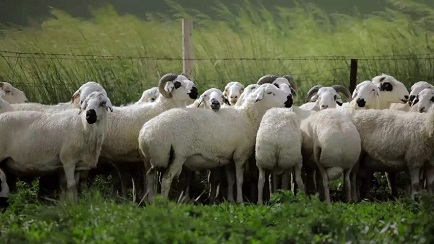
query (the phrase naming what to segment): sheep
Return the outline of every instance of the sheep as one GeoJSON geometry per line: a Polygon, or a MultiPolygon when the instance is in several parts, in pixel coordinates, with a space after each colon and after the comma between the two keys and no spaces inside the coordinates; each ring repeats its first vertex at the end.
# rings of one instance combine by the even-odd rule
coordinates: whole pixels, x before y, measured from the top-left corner
{"type": "MultiPolygon", "coordinates": [[[[389,110],[361,110],[356,112],[353,116],[353,122],[356,126],[360,134],[362,141],[362,149],[374,160],[381,162],[384,167],[389,171],[393,170],[398,171],[407,168],[410,174],[411,182],[411,196],[413,200],[419,189],[419,179],[420,169],[431,156],[434,151],[434,139],[433,135],[434,127],[434,111],[428,111],[428,113],[418,113],[389,110]]],[[[378,167],[382,165],[373,165],[376,166],[378,167]]]]}
{"type": "MultiPolygon", "coordinates": [[[[151,201],[153,197],[153,187],[157,168],[166,169],[163,176],[161,187],[161,195],[167,198],[169,193],[171,183],[175,175],[179,175],[183,165],[191,169],[208,169],[229,164],[232,160],[235,164],[237,192],[237,202],[242,202],[243,167],[253,153],[256,135],[261,119],[267,109],[274,107],[292,107],[292,95],[270,84],[263,84],[248,96],[242,105],[223,108],[217,113],[206,109],[184,108],[173,109],[165,112],[145,123],[140,131],[139,138],[139,148],[145,160],[145,164],[151,163],[147,174],[148,196],[151,201]],[[227,127],[227,121],[231,121],[232,127],[227,127]]],[[[233,192],[229,189],[228,199],[233,198],[233,192]]]]}
{"type": "Polygon", "coordinates": [[[189,108],[202,108],[211,109],[215,112],[219,110],[221,106],[225,103],[225,98],[223,94],[223,92],[216,88],[211,88],[207,90],[206,90],[200,97],[193,102],[193,104],[186,106],[189,108]]]}
{"type": "Polygon", "coordinates": [[[143,92],[141,97],[135,104],[147,103],[148,102],[153,102],[157,99],[159,95],[159,91],[158,87],[153,87],[149,89],[148,89],[143,92]]]}
{"type": "Polygon", "coordinates": [[[409,97],[409,93],[407,89],[404,84],[398,81],[393,77],[389,75],[383,73],[383,74],[376,76],[372,78],[372,82],[377,85],[380,90],[380,109],[389,109],[392,103],[400,103],[404,104],[408,102],[409,97]]]}
{"type": "Polygon", "coordinates": [[[0,115],[0,133],[2,137],[0,144],[0,162],[3,162],[6,169],[16,175],[40,175],[57,170],[59,166],[63,166],[66,179],[68,196],[76,201],[76,186],[78,182],[77,178],[80,171],[85,171],[96,167],[101,148],[107,132],[107,111],[112,109],[111,100],[101,92],[93,92],[85,99],[78,113],[74,110],[67,110],[56,113],[46,113],[34,111],[17,111],[6,113],[0,115]]]}
{"type": "Polygon", "coordinates": [[[9,205],[8,199],[9,195],[9,187],[6,180],[6,176],[4,172],[0,169],[0,210],[4,213],[9,205]]]}
{"type": "Polygon", "coordinates": [[[415,98],[423,89],[427,88],[434,89],[434,86],[424,81],[419,81],[412,85],[409,98],[407,103],[404,104],[400,103],[393,103],[390,105],[390,109],[405,111],[412,111],[417,112],[415,107],[413,107],[413,102],[415,98]]]}
{"type": "Polygon", "coordinates": [[[434,86],[425,81],[421,81],[414,83],[410,89],[411,90],[409,98],[409,103],[412,103],[413,101],[420,92],[425,89],[428,88],[434,89],[434,86]]]}
{"type": "Polygon", "coordinates": [[[93,81],[89,81],[84,84],[78,89],[74,92],[71,98],[71,101],[69,102],[60,103],[55,105],[48,105],[37,103],[22,103],[12,104],[13,109],[16,111],[31,111],[52,112],[57,112],[62,111],[68,109],[79,109],[81,104],[86,98],[90,94],[96,91],[102,92],[107,97],[107,91],[98,83],[93,81]]]}
{"type": "Polygon", "coordinates": [[[244,92],[241,94],[236,103],[235,106],[239,106],[244,102],[244,98],[246,97],[252,92],[257,89],[260,85],[256,84],[249,84],[249,85],[245,87],[244,92]]]}
{"type": "Polygon", "coordinates": [[[256,137],[255,154],[256,164],[259,170],[258,189],[258,204],[263,204],[263,190],[266,177],[266,173],[265,170],[277,173],[282,173],[286,170],[295,169],[295,176],[296,182],[299,188],[304,192],[304,185],[301,178],[302,160],[301,148],[302,146],[302,136],[300,128],[300,120],[297,114],[288,109],[280,108],[271,108],[266,112],[261,121],[256,137]]]}
{"type": "MultiPolygon", "coordinates": [[[[169,73],[162,76],[158,86],[160,94],[155,102],[139,104],[122,107],[114,107],[114,111],[108,119],[109,130],[106,139],[103,144],[100,157],[100,162],[112,163],[122,170],[125,168],[135,174],[144,165],[138,150],[138,139],[139,132],[145,122],[168,110],[178,107],[185,107],[186,101],[192,101],[198,97],[198,90],[194,83],[185,76],[172,73],[169,73]]],[[[139,193],[141,185],[137,181],[135,185],[139,193]]],[[[122,187],[122,194],[126,195],[126,190],[122,187]]],[[[135,176],[133,179],[137,179],[135,176]]]]}
{"type": "Polygon", "coordinates": [[[0,90],[3,90],[5,94],[4,96],[3,94],[3,99],[10,104],[21,103],[29,102],[23,91],[20,90],[11,85],[10,83],[6,82],[0,82],[0,90]]]}
{"type": "Polygon", "coordinates": [[[230,81],[225,87],[223,93],[225,97],[229,102],[230,105],[235,105],[238,100],[238,99],[243,92],[244,90],[244,85],[239,82],[235,81],[230,81]]]}
{"type": "Polygon", "coordinates": [[[351,188],[350,174],[353,167],[357,162],[361,151],[361,140],[357,129],[351,121],[351,117],[341,111],[334,109],[323,109],[311,115],[301,122],[301,129],[303,136],[302,150],[303,158],[303,164],[307,169],[316,169],[318,178],[323,180],[317,180],[317,184],[322,187],[325,200],[330,205],[329,181],[335,179],[344,173],[344,188],[347,202],[354,198],[354,192],[351,188]]]}
{"type": "Polygon", "coordinates": [[[2,98],[2,97],[6,95],[4,91],[2,90],[0,90],[0,114],[5,112],[12,111],[14,110],[12,106],[6,101],[2,98]]]}
{"type": "Polygon", "coordinates": [[[290,89],[287,91],[291,93],[293,98],[295,99],[298,97],[297,94],[297,84],[292,75],[285,75],[281,77],[271,74],[269,74],[262,77],[258,80],[257,84],[260,85],[267,83],[274,84],[276,87],[284,89],[290,89]],[[284,83],[286,86],[281,87],[284,83]]]}
{"type": "Polygon", "coordinates": [[[348,100],[351,100],[351,94],[348,89],[341,85],[336,84],[330,87],[326,87],[321,85],[317,85],[313,87],[308,91],[306,101],[311,101],[300,106],[303,109],[309,109],[318,111],[323,109],[332,108],[336,108],[336,105],[342,106],[343,102],[339,93],[340,92],[345,95],[348,100]]]}
{"type": "Polygon", "coordinates": [[[426,88],[424,89],[418,93],[413,101],[413,106],[417,112],[425,113],[429,110],[433,110],[434,109],[433,105],[434,101],[434,88],[426,88]]]}

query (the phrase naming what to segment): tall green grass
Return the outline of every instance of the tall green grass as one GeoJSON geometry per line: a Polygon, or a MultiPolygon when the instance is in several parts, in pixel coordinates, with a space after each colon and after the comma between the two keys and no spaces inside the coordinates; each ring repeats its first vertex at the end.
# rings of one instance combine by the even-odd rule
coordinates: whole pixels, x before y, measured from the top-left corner
{"type": "Polygon", "coordinates": [[[214,8],[219,18],[215,19],[193,10],[187,10],[172,2],[173,15],[163,16],[156,14],[148,15],[146,21],[130,15],[120,15],[110,6],[93,10],[94,19],[85,21],[55,9],[51,9],[51,17],[39,26],[25,27],[3,27],[0,36],[0,49],[27,52],[86,54],[131,57],[127,58],[118,58],[24,55],[0,53],[0,75],[25,91],[31,101],[54,103],[68,100],[71,94],[85,81],[92,80],[100,82],[106,87],[113,102],[119,104],[138,100],[142,91],[157,84],[159,77],[166,72],[182,72],[181,49],[181,17],[194,17],[194,55],[196,59],[194,67],[194,79],[201,91],[211,87],[223,88],[228,81],[236,80],[245,84],[254,83],[261,76],[268,73],[293,74],[299,83],[301,98],[312,85],[337,83],[348,86],[350,57],[359,58],[358,82],[368,79],[383,72],[393,75],[408,86],[419,80],[434,81],[434,55],[423,55],[432,53],[434,42],[434,8],[407,0],[393,0],[389,7],[369,16],[362,16],[356,12],[345,15],[327,13],[311,4],[296,4],[294,8],[276,8],[271,10],[247,2],[232,8],[217,3],[214,8]],[[278,58],[299,57],[309,57],[294,60],[278,58]],[[313,58],[309,56],[334,56],[325,58],[313,58]],[[248,60],[238,58],[253,58],[248,60]]]}

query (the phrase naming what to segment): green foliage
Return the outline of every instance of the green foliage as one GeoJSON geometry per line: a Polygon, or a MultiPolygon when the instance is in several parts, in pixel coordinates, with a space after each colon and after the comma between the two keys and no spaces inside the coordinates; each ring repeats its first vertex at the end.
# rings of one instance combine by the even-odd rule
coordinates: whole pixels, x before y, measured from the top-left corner
{"type": "Polygon", "coordinates": [[[149,14],[146,22],[131,15],[120,15],[110,6],[92,10],[93,17],[90,21],[74,18],[62,11],[51,8],[51,18],[44,21],[40,27],[5,27],[1,30],[0,39],[1,49],[28,53],[39,52],[98,56],[33,55],[0,53],[0,75],[25,91],[31,101],[50,103],[68,101],[72,93],[85,81],[94,80],[103,84],[107,89],[113,102],[118,105],[138,100],[142,91],[157,84],[159,77],[168,72],[181,72],[181,26],[179,18],[189,16],[194,18],[194,57],[198,59],[194,65],[194,79],[201,91],[211,87],[223,88],[228,81],[237,80],[245,84],[254,83],[261,76],[268,73],[293,74],[299,83],[301,99],[311,86],[317,84],[329,85],[333,83],[348,85],[350,56],[359,58],[358,78],[359,82],[384,72],[392,75],[409,86],[418,80],[434,80],[433,58],[431,54],[434,42],[433,29],[434,9],[420,1],[393,0],[387,9],[380,10],[373,15],[363,16],[357,12],[345,14],[330,14],[312,4],[300,4],[296,2],[292,8],[277,7],[272,10],[254,5],[248,0],[232,8],[221,4],[215,4],[216,19],[194,10],[187,10],[174,2],[169,2],[172,6],[172,15],[149,14]],[[309,56],[334,56],[313,59],[309,56]],[[284,57],[308,57],[294,60],[284,57]]]}
{"type": "Polygon", "coordinates": [[[371,241],[385,243],[405,242],[410,243],[430,243],[434,242],[432,216],[434,199],[426,197],[417,202],[405,199],[396,202],[374,203],[364,202],[356,204],[335,203],[329,206],[314,197],[310,198],[302,194],[296,196],[283,192],[273,195],[270,205],[233,204],[227,203],[212,206],[181,204],[157,198],[154,204],[139,207],[131,202],[121,204],[104,197],[94,188],[84,193],[79,204],[72,204],[62,201],[55,205],[28,202],[32,197],[21,195],[28,194],[24,189],[11,197],[11,206],[4,214],[0,215],[0,236],[3,243],[29,242],[34,243],[101,243],[141,243],[145,242],[156,243],[219,243],[223,242],[236,243],[245,242],[256,243],[345,242],[364,242],[371,241]]]}

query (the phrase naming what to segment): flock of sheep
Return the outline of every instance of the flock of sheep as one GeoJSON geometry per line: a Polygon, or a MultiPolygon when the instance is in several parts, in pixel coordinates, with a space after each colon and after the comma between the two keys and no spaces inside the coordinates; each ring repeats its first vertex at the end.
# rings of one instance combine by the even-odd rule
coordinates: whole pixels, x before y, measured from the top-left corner
{"type": "Polygon", "coordinates": [[[291,189],[313,194],[318,193],[321,199],[330,204],[329,181],[343,177],[343,190],[346,201],[358,201],[369,196],[370,183],[374,172],[386,172],[392,193],[396,195],[395,174],[404,171],[409,173],[409,193],[412,198],[422,189],[432,195],[434,184],[434,112],[434,86],[422,81],[415,83],[409,92],[403,84],[390,75],[382,74],[358,84],[353,93],[341,85],[311,87],[307,94],[307,102],[298,107],[293,103],[297,98],[297,84],[292,76],[265,75],[254,84],[245,86],[238,82],[229,82],[223,91],[216,88],[207,89],[200,97],[194,82],[184,75],[169,73],[161,77],[158,86],[145,91],[139,101],[125,106],[113,106],[105,89],[98,83],[92,81],[84,84],[72,95],[71,101],[54,105],[29,103],[24,93],[7,82],[0,82],[0,205],[10,191],[16,191],[16,179],[29,180],[39,177],[39,194],[48,196],[62,189],[75,201],[80,181],[92,181],[96,175],[112,175],[114,189],[124,196],[132,185],[138,197],[151,201],[158,192],[164,197],[180,197],[178,193],[187,195],[197,182],[193,180],[200,171],[208,171],[206,188],[209,202],[213,203],[218,200],[264,202],[276,189],[291,189]],[[177,194],[173,196],[173,188],[178,188],[177,194]]]}

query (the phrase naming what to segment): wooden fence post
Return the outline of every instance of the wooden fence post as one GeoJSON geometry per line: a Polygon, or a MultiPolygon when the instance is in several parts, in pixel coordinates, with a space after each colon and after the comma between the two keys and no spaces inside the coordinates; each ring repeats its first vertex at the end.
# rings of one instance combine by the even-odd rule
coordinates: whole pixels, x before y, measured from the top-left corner
{"type": "Polygon", "coordinates": [[[349,90],[352,94],[355,89],[357,81],[357,76],[358,60],[356,59],[351,59],[350,74],[350,79],[349,90]]]}
{"type": "Polygon", "coordinates": [[[193,42],[192,38],[193,22],[191,19],[182,19],[182,45],[183,67],[183,72],[189,79],[193,81],[193,42]]]}

